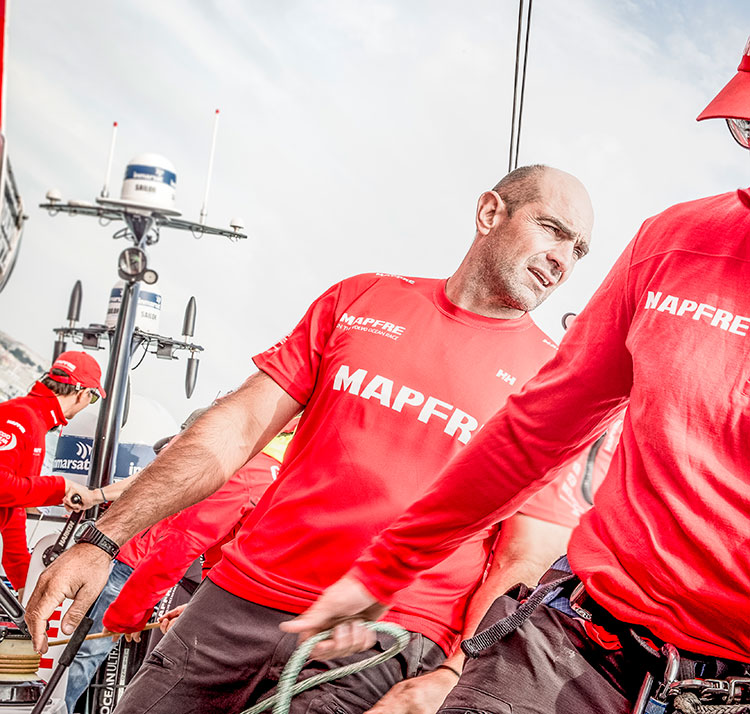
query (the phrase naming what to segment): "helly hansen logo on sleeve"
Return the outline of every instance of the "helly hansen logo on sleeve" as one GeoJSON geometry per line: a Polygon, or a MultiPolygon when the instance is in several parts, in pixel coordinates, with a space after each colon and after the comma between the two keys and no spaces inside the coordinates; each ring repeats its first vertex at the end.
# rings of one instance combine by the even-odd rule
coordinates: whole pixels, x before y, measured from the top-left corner
{"type": "Polygon", "coordinates": [[[660,292],[648,291],[644,309],[669,314],[679,318],[696,320],[737,335],[745,337],[750,327],[750,317],[737,314],[720,307],[671,295],[664,295],[660,292]]]}
{"type": "Polygon", "coordinates": [[[352,372],[347,365],[341,365],[335,375],[333,387],[334,391],[344,391],[366,400],[376,399],[382,406],[400,413],[412,413],[418,421],[426,424],[438,420],[446,421],[443,431],[447,436],[456,438],[465,445],[480,425],[477,419],[446,402],[404,385],[398,388],[392,380],[377,374],[368,377],[367,369],[358,369],[352,372]]]}

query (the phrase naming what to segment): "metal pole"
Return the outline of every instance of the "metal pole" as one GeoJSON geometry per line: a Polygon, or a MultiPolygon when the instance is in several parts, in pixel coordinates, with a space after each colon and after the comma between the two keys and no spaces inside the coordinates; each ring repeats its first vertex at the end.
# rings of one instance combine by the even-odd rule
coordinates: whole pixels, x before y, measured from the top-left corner
{"type": "Polygon", "coordinates": [[[112,480],[119,443],[119,435],[123,413],[127,380],[131,358],[131,345],[134,331],[140,288],[140,282],[126,282],[123,291],[105,383],[107,397],[103,402],[99,415],[93,445],[88,487],[93,489],[108,485],[112,480]]]}

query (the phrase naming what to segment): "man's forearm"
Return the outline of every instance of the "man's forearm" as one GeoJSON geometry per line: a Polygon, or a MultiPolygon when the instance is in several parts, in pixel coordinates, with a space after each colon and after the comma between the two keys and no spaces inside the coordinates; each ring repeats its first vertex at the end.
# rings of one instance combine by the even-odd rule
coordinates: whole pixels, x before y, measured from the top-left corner
{"type": "Polygon", "coordinates": [[[120,497],[97,523],[97,527],[119,544],[165,517],[201,500],[222,486],[234,472],[263,447],[301,407],[269,377],[261,372],[251,377],[236,391],[221,400],[204,414],[152,463],[142,471],[134,484],[120,497]]]}

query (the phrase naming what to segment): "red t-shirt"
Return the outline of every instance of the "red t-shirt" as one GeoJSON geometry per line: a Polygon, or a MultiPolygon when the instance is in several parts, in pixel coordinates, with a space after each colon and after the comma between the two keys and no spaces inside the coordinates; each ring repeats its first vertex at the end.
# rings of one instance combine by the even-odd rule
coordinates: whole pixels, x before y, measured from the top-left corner
{"type": "MultiPolygon", "coordinates": [[[[315,301],[293,333],[253,361],[306,409],[279,475],[232,544],[224,548],[224,558],[207,576],[222,588],[251,601],[290,612],[303,612],[327,586],[341,576],[372,538],[423,492],[450,457],[460,451],[490,415],[527,381],[557,349],[528,316],[513,320],[492,319],[471,313],[452,304],[445,295],[445,281],[368,273],[342,281],[315,301]]],[[[494,524],[475,535],[444,563],[425,574],[395,601],[387,618],[424,634],[448,650],[461,627],[466,602],[482,576],[495,533],[494,524]]]]}
{"type": "Polygon", "coordinates": [[[387,601],[423,568],[430,567],[466,535],[507,515],[546,479],[535,480],[561,458],[566,450],[591,438],[601,423],[631,398],[620,443],[594,504],[573,534],[568,554],[573,567],[595,599],[623,621],[643,624],[661,638],[690,651],[746,661],[750,659],[750,550],[750,448],[750,194],[742,190],[673,207],[646,222],[566,335],[559,352],[519,396],[514,397],[443,473],[429,493],[376,541],[351,571],[375,597],[387,601]]]}

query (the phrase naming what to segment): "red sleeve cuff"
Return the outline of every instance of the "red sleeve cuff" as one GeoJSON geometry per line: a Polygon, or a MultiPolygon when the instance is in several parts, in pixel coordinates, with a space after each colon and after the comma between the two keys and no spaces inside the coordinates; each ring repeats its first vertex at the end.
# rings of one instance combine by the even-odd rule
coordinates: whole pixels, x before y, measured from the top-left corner
{"type": "Polygon", "coordinates": [[[274,365],[270,359],[266,359],[266,353],[262,353],[253,357],[252,359],[257,368],[265,373],[288,394],[296,401],[302,404],[306,404],[308,400],[309,395],[305,394],[279,369],[274,365]]]}
{"type": "Polygon", "coordinates": [[[153,606],[146,613],[141,613],[139,618],[138,613],[130,613],[130,616],[126,613],[119,612],[116,606],[118,601],[116,599],[105,612],[102,622],[104,628],[112,632],[135,632],[141,630],[148,622],[153,611],[153,606]]]}

